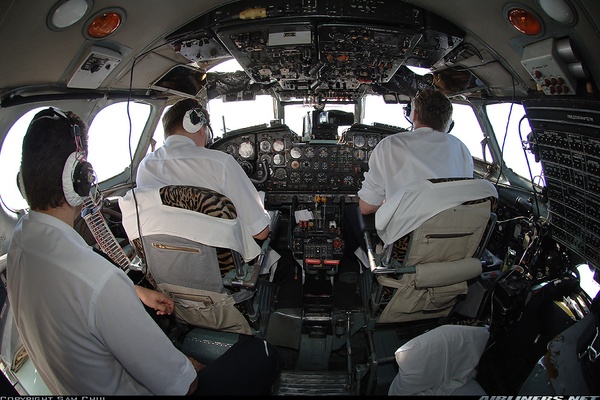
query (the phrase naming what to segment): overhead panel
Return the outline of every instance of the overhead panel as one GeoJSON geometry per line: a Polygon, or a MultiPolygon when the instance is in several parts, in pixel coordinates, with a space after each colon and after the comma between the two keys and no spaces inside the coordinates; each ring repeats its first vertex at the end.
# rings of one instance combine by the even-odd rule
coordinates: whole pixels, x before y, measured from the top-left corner
{"type": "Polygon", "coordinates": [[[341,2],[334,0],[292,0],[288,1],[268,0],[260,3],[235,2],[224,5],[193,21],[172,34],[166,40],[190,61],[214,59],[231,55],[238,61],[252,80],[266,87],[281,100],[305,99],[312,96],[333,101],[356,101],[367,89],[367,85],[387,84],[403,65],[429,68],[462,42],[465,33],[445,19],[410,4],[393,0],[354,0],[341,2]]]}

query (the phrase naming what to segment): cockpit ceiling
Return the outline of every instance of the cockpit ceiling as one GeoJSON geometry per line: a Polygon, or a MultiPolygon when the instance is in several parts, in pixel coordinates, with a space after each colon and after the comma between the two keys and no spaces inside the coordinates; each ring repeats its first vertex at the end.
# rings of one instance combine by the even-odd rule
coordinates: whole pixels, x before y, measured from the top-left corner
{"type": "Polygon", "coordinates": [[[325,1],[321,2],[308,2],[299,0],[284,3],[271,1],[260,8],[248,8],[235,3],[222,7],[189,23],[166,39],[179,54],[198,65],[218,59],[236,58],[252,81],[268,89],[283,102],[314,96],[331,101],[354,101],[370,90],[385,92],[400,86],[402,94],[413,95],[422,85],[431,84],[431,78],[418,79],[406,66],[430,68],[462,44],[465,33],[461,29],[431,13],[403,2],[380,2],[363,3],[325,1]],[[410,85],[398,85],[398,75],[411,77],[410,85]]]}

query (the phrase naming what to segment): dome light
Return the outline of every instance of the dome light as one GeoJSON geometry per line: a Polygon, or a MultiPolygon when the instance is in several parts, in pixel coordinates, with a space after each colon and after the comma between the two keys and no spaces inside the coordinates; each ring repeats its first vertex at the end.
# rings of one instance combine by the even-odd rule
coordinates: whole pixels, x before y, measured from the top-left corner
{"type": "Polygon", "coordinates": [[[97,14],[87,23],[86,35],[93,39],[102,39],[112,34],[123,24],[123,11],[111,9],[113,10],[104,10],[97,14]]]}
{"type": "Polygon", "coordinates": [[[52,8],[47,18],[47,24],[50,29],[55,30],[61,30],[66,29],[81,20],[91,9],[93,4],[92,0],[61,0],[52,8]]]}
{"type": "Polygon", "coordinates": [[[551,18],[556,21],[564,25],[572,25],[575,21],[575,14],[572,8],[566,0],[538,0],[539,5],[542,10],[551,18]]]}
{"type": "Polygon", "coordinates": [[[542,30],[542,25],[540,19],[533,13],[522,8],[511,8],[507,13],[508,20],[512,26],[520,32],[526,35],[533,36],[540,34],[542,30]]]}

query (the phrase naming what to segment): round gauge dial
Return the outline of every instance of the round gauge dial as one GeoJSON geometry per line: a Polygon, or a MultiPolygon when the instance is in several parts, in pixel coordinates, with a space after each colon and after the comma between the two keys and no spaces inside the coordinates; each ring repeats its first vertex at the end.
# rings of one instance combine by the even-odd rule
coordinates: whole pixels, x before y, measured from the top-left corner
{"type": "Polygon", "coordinates": [[[281,154],[275,154],[273,157],[273,164],[276,165],[282,165],[285,163],[285,159],[283,155],[281,154]]]}
{"type": "Polygon", "coordinates": [[[238,152],[239,154],[242,158],[247,159],[251,158],[255,155],[255,151],[253,143],[249,141],[245,141],[247,142],[243,142],[239,145],[238,152]]]}
{"type": "Polygon", "coordinates": [[[301,177],[299,172],[297,171],[291,171],[289,175],[289,179],[291,183],[296,184],[300,183],[300,181],[301,177]]]}
{"type": "Polygon", "coordinates": [[[320,167],[320,162],[316,161],[314,162],[313,163],[313,168],[314,170],[318,170],[320,167]]]}
{"type": "Polygon", "coordinates": [[[264,140],[260,142],[260,150],[263,152],[269,152],[271,148],[271,144],[268,140],[264,140]]]}
{"type": "Polygon", "coordinates": [[[297,159],[301,157],[302,153],[299,147],[293,147],[290,151],[290,155],[293,159],[297,159]]]}
{"type": "Polygon", "coordinates": [[[351,175],[346,175],[343,180],[343,184],[346,186],[352,186],[354,183],[354,177],[351,175]]]}
{"type": "Polygon", "coordinates": [[[266,161],[267,165],[270,165],[271,163],[271,156],[266,154],[262,155],[260,159],[261,159],[261,163],[264,159],[266,161]]]}
{"type": "Polygon", "coordinates": [[[364,161],[366,156],[366,154],[364,150],[360,149],[357,149],[354,154],[356,159],[359,161],[364,161]]]}
{"type": "Polygon", "coordinates": [[[369,147],[375,147],[377,145],[378,141],[378,137],[376,136],[369,136],[367,140],[367,143],[369,147]]]}
{"type": "Polygon", "coordinates": [[[239,162],[240,165],[247,175],[249,176],[254,172],[254,168],[250,162],[243,160],[239,162]]]}
{"type": "Polygon", "coordinates": [[[282,140],[278,139],[273,143],[273,147],[274,151],[279,152],[284,150],[285,146],[284,147],[284,143],[282,140]]]}
{"type": "Polygon", "coordinates": [[[226,149],[226,152],[231,155],[234,156],[237,154],[237,149],[235,145],[233,144],[229,144],[226,149]]]}
{"type": "Polygon", "coordinates": [[[315,151],[314,147],[310,146],[305,148],[305,156],[308,158],[313,158],[315,155],[315,151]]]}
{"type": "Polygon", "coordinates": [[[324,162],[321,163],[321,169],[326,170],[328,169],[328,163],[324,161],[324,162]]]}
{"type": "Polygon", "coordinates": [[[276,168],[273,173],[274,178],[280,180],[282,180],[286,178],[287,177],[287,173],[285,168],[276,168]]]}
{"type": "Polygon", "coordinates": [[[312,172],[311,171],[307,171],[303,173],[303,176],[304,182],[309,183],[313,181],[314,177],[312,172]]]}
{"type": "Polygon", "coordinates": [[[290,164],[290,167],[295,170],[300,168],[300,164],[297,160],[293,160],[290,164]]]}
{"type": "Polygon", "coordinates": [[[338,189],[340,185],[341,181],[340,177],[338,176],[332,176],[329,181],[330,185],[332,189],[338,189]]]}
{"type": "Polygon", "coordinates": [[[318,156],[322,158],[328,157],[329,155],[329,151],[327,147],[319,147],[318,150],[318,156]]]}
{"type": "Polygon", "coordinates": [[[358,148],[361,148],[365,146],[366,142],[366,140],[364,136],[362,135],[355,135],[353,139],[354,146],[358,148]]]}
{"type": "Polygon", "coordinates": [[[324,172],[319,172],[317,175],[317,181],[320,183],[325,183],[327,180],[327,174],[324,172]]]}

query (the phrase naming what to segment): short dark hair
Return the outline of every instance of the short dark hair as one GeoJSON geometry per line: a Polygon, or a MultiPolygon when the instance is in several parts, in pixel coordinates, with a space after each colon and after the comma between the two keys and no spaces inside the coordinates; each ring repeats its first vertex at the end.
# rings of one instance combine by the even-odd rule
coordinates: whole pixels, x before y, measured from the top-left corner
{"type": "Polygon", "coordinates": [[[418,120],[424,125],[426,125],[437,131],[445,132],[446,129],[451,119],[453,110],[452,104],[448,98],[440,91],[432,89],[423,89],[418,93],[414,99],[414,104],[415,112],[418,113],[418,120]]]}
{"type": "Polygon", "coordinates": [[[21,166],[21,178],[25,191],[26,199],[31,209],[43,211],[61,206],[66,200],[63,190],[62,176],[65,163],[70,154],[77,150],[73,129],[79,129],[82,149],[87,156],[88,142],[87,127],[77,115],[69,111],[65,112],[52,108],[47,108],[37,113],[32,120],[23,139],[21,166]]]}
{"type": "Polygon", "coordinates": [[[207,111],[202,106],[198,100],[191,98],[187,98],[178,101],[172,106],[169,109],[164,115],[162,119],[165,139],[174,133],[175,129],[182,127],[183,118],[186,112],[192,109],[197,108],[201,109],[205,116],[208,124],[210,121],[210,117],[207,111]]]}

